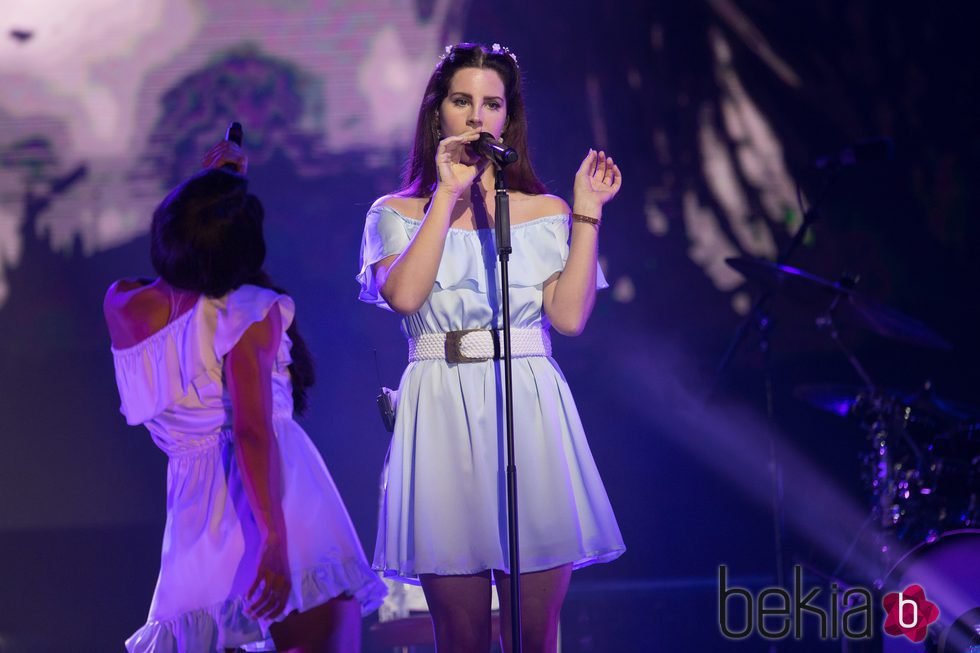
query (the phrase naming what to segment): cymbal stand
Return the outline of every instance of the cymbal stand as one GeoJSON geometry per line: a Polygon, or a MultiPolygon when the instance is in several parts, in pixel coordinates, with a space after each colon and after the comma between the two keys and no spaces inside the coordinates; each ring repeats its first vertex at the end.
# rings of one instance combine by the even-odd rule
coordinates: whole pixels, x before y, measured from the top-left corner
{"type": "MultiPolygon", "coordinates": [[[[732,360],[747,336],[749,327],[754,324],[759,325],[760,331],[769,326],[768,305],[777,293],[773,290],[765,290],[758,297],[750,310],[737,328],[716,368],[715,376],[706,399],[709,399],[715,395],[732,360]]],[[[776,263],[785,264],[803,241],[806,235],[819,216],[818,208],[827,195],[829,190],[837,176],[839,170],[835,169],[826,179],[815,201],[807,211],[803,209],[801,195],[798,188],[798,198],[803,216],[803,221],[791,240],[777,257],[776,263]]]]}
{"type": "MultiPolygon", "coordinates": [[[[834,313],[844,295],[838,294],[833,299],[825,314],[817,318],[816,325],[819,330],[825,331],[834,343],[841,351],[864,384],[868,391],[872,393],[876,393],[876,386],[865,369],[851,351],[840,340],[838,328],[834,320],[834,313]]],[[[854,285],[852,280],[849,285],[854,285]]]]}
{"type": "MultiPolygon", "coordinates": [[[[893,439],[890,434],[897,430],[913,452],[917,460],[922,461],[922,452],[899,420],[893,402],[882,395],[866,370],[857,357],[841,340],[834,313],[845,295],[839,294],[833,298],[827,312],[816,320],[817,328],[826,332],[835,345],[845,357],[867,390],[867,412],[871,422],[865,422],[871,449],[864,457],[870,482],[873,501],[870,520],[878,523],[877,545],[881,555],[881,568],[876,571],[876,575],[884,572],[889,566],[889,550],[884,537],[886,530],[893,527],[901,516],[896,511],[900,510],[895,500],[900,489],[892,472],[893,458],[891,450],[893,439]]],[[[854,544],[862,535],[862,528],[856,535],[848,551],[838,565],[838,570],[842,567],[854,544]]],[[[841,286],[853,287],[855,279],[841,279],[841,286]]]]}
{"type": "MultiPolygon", "coordinates": [[[[896,418],[894,407],[889,403],[888,407],[883,407],[876,386],[863,366],[854,354],[840,340],[838,328],[832,316],[844,295],[837,295],[832,301],[830,306],[825,314],[817,318],[816,322],[819,329],[826,331],[834,343],[841,351],[862,381],[874,400],[874,409],[880,417],[896,418]]],[[[902,433],[903,439],[918,459],[922,459],[923,452],[904,427],[897,429],[902,433]]],[[[855,280],[845,279],[841,281],[841,285],[846,287],[853,286],[855,280]]],[[[890,423],[893,428],[900,425],[890,423]]]]}

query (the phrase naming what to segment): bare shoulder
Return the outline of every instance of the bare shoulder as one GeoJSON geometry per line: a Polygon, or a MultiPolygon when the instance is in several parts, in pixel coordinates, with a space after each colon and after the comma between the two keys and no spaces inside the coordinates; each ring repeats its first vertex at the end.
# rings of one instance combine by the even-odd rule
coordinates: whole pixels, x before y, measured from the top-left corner
{"type": "Polygon", "coordinates": [[[147,293],[154,290],[151,280],[135,278],[124,278],[116,281],[110,285],[104,297],[103,306],[106,311],[120,312],[129,309],[136,305],[147,303],[147,293]]]}
{"type": "Polygon", "coordinates": [[[166,324],[170,311],[169,296],[150,280],[140,279],[122,279],[112,284],[107,291],[103,304],[104,316],[114,345],[118,347],[130,346],[141,340],[166,324]]]}
{"type": "Polygon", "coordinates": [[[399,195],[400,194],[389,194],[379,198],[373,203],[372,209],[386,206],[409,218],[420,219],[427,198],[423,198],[399,195]]]}
{"type": "Polygon", "coordinates": [[[522,206],[520,213],[528,221],[543,217],[548,217],[556,215],[561,215],[570,213],[570,209],[567,203],[561,198],[557,196],[548,194],[529,195],[521,193],[515,198],[522,206]]]}

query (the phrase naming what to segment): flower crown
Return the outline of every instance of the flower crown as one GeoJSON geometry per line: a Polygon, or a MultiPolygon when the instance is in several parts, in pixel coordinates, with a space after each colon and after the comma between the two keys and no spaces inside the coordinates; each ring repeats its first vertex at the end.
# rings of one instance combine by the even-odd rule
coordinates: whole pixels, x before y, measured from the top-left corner
{"type": "MultiPolygon", "coordinates": [[[[518,65],[518,61],[516,55],[506,46],[501,46],[498,42],[491,45],[490,50],[491,54],[502,55],[507,55],[512,59],[515,65],[518,65]]],[[[443,55],[440,55],[439,60],[442,61],[453,54],[456,45],[446,45],[443,55]]]]}

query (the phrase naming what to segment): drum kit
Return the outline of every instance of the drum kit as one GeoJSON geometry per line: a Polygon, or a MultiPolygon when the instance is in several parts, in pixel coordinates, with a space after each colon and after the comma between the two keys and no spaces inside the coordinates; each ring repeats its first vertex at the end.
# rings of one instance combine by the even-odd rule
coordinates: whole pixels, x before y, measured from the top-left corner
{"type": "MultiPolygon", "coordinates": [[[[958,596],[966,594],[980,616],[980,585],[966,587],[961,581],[966,570],[980,570],[980,496],[980,409],[938,397],[928,383],[914,392],[882,387],[874,383],[864,367],[838,336],[838,323],[857,326],[890,339],[939,350],[951,350],[950,343],[922,322],[859,294],[850,279],[834,282],[793,267],[753,258],[731,258],[726,261],[730,266],[768,291],[823,307],[815,324],[835,342],[863,383],[856,385],[802,385],[793,392],[797,398],[819,409],[856,421],[864,432],[867,443],[862,456],[862,481],[870,510],[869,520],[877,526],[880,542],[897,541],[909,553],[899,560],[886,544],[882,546],[882,589],[909,579],[906,560],[915,559],[920,569],[936,563],[961,580],[953,580],[958,596]]],[[[931,650],[980,650],[980,631],[976,631],[976,648],[970,643],[931,650]]],[[[960,605],[946,615],[947,629],[963,611],[960,605]]]]}

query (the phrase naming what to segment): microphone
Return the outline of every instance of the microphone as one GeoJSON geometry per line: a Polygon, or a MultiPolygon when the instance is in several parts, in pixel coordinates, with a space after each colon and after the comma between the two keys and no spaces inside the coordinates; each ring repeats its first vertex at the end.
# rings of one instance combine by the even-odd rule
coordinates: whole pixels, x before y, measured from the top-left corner
{"type": "Polygon", "coordinates": [[[225,140],[232,142],[242,147],[243,139],[243,128],[240,122],[234,121],[229,124],[226,133],[225,140]]]}
{"type": "Polygon", "coordinates": [[[815,167],[820,170],[833,170],[843,167],[847,167],[875,161],[887,161],[892,159],[894,154],[894,143],[889,137],[858,142],[845,148],[836,153],[818,158],[814,163],[815,167]]]}
{"type": "Polygon", "coordinates": [[[519,160],[519,155],[515,150],[496,140],[493,135],[487,132],[481,132],[479,140],[473,143],[473,149],[481,155],[487,158],[498,167],[504,167],[519,160]]]}
{"type": "MultiPolygon", "coordinates": [[[[226,132],[225,141],[232,142],[241,147],[243,142],[243,128],[240,122],[234,121],[229,124],[226,132]]],[[[236,164],[230,163],[227,163],[221,166],[222,169],[237,173],[241,172],[236,164]]]]}

